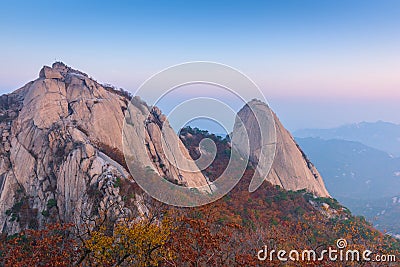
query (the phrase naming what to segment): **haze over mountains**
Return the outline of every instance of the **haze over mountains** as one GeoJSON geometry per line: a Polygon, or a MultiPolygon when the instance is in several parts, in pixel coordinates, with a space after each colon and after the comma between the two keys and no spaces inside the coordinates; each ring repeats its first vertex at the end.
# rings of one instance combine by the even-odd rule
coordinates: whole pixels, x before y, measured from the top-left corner
{"type": "Polygon", "coordinates": [[[400,211],[398,199],[400,192],[400,157],[395,156],[398,151],[398,143],[399,125],[379,121],[375,123],[361,123],[344,126],[333,129],[324,129],[302,130],[295,132],[298,136],[296,140],[320,171],[324,178],[327,187],[331,195],[347,206],[356,214],[364,216],[381,230],[385,230],[396,235],[400,234],[400,211]],[[384,151],[373,147],[377,147],[388,150],[384,151]],[[366,142],[374,146],[367,146],[366,142]],[[360,141],[347,141],[351,139],[360,141]]]}
{"type": "Polygon", "coordinates": [[[371,199],[376,199],[384,197],[390,197],[400,193],[400,158],[393,158],[387,153],[370,147],[358,142],[348,141],[335,139],[329,140],[325,140],[317,138],[296,138],[296,140],[310,158],[322,172],[328,188],[334,197],[338,198],[371,199]]]}
{"type": "Polygon", "coordinates": [[[303,138],[306,137],[318,137],[326,140],[329,139],[336,139],[352,141],[357,141],[369,146],[386,152],[395,156],[400,156],[400,125],[388,122],[380,121],[375,122],[364,122],[346,125],[334,128],[326,129],[302,129],[293,132],[294,136],[303,138]]]}

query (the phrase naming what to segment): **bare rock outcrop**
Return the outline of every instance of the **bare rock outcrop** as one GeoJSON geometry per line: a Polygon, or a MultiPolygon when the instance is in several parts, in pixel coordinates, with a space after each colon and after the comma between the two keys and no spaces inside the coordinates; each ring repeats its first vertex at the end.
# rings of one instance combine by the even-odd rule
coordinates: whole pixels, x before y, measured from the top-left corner
{"type": "Polygon", "coordinates": [[[41,78],[50,79],[62,79],[63,77],[60,72],[55,69],[51,68],[47,66],[44,66],[41,70],[39,74],[40,79],[41,78]]]}
{"type": "Polygon", "coordinates": [[[241,109],[238,114],[244,124],[249,136],[250,155],[250,160],[254,165],[258,167],[258,170],[271,184],[278,185],[287,190],[299,190],[304,189],[318,196],[325,197],[329,197],[329,194],[325,187],[322,177],[297,144],[291,134],[287,131],[273,112],[272,113],[266,103],[256,100],[252,100],[241,109]],[[267,117],[271,116],[270,120],[274,122],[270,125],[263,125],[260,127],[261,116],[267,117]],[[260,153],[264,153],[264,160],[260,162],[260,153]],[[272,160],[272,167],[265,162],[272,160]],[[276,143],[273,148],[269,149],[272,143],[276,143]]]}
{"type": "MultiPolygon", "coordinates": [[[[80,224],[87,218],[99,215],[100,211],[104,209],[115,219],[126,216],[139,216],[147,212],[146,204],[139,190],[121,193],[121,184],[127,182],[132,190],[135,181],[128,170],[127,159],[145,170],[150,169],[165,179],[182,186],[201,188],[209,188],[207,181],[170,125],[166,118],[157,107],[150,107],[138,97],[132,97],[126,92],[100,84],[81,71],[75,70],[60,62],[56,62],[50,67],[45,66],[39,73],[39,78],[10,94],[0,96],[0,232],[14,233],[26,228],[41,228],[46,223],[58,221],[80,224]]],[[[318,172],[298,147],[291,136],[274,115],[276,130],[276,158],[266,180],[290,190],[306,189],[320,196],[329,196],[318,172]]],[[[267,162],[259,162],[258,154],[266,147],[257,147],[258,137],[257,126],[245,106],[238,114],[244,119],[246,128],[251,132],[250,147],[251,161],[263,168],[267,166],[267,162]]],[[[258,110],[262,114],[267,106],[257,101],[258,110]]]]}
{"type": "MultiPolygon", "coordinates": [[[[128,94],[110,87],[104,86],[91,79],[83,73],[58,62],[51,67],[46,66],[40,71],[39,78],[10,94],[0,96],[0,132],[2,139],[0,146],[0,231],[11,233],[17,232],[26,227],[39,228],[48,222],[57,221],[81,223],[83,219],[98,213],[101,208],[111,209],[114,215],[126,216],[142,212],[146,208],[133,205],[129,209],[119,193],[118,184],[122,179],[134,183],[127,169],[123,153],[122,136],[125,113],[128,109],[130,98],[128,94]]],[[[160,111],[155,108],[151,109],[144,102],[134,98],[129,109],[134,121],[134,132],[140,133],[132,140],[134,147],[149,147],[148,154],[141,152],[134,155],[137,163],[144,167],[149,164],[163,176],[184,186],[194,186],[206,184],[206,180],[199,170],[196,174],[180,175],[175,166],[169,163],[160,145],[163,141],[188,153],[160,111]],[[161,127],[166,129],[167,134],[161,135],[161,127]],[[145,114],[149,111],[151,116],[146,118],[145,114]],[[149,160],[151,155],[155,157],[153,161],[149,160]]]]}

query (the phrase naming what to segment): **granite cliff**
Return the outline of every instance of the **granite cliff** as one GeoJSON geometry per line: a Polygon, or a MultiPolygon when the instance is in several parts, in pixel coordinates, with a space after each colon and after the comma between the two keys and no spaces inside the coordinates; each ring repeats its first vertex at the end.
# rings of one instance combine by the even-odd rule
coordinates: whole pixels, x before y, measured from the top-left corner
{"type": "MultiPolygon", "coordinates": [[[[40,228],[47,222],[58,220],[65,222],[81,223],[83,218],[96,213],[99,207],[109,207],[116,203],[111,210],[114,216],[124,215],[139,211],[127,208],[116,184],[122,180],[134,181],[127,170],[122,150],[122,131],[124,120],[124,113],[127,109],[130,100],[133,100],[130,110],[135,119],[135,126],[139,135],[133,141],[136,146],[144,144],[148,147],[148,155],[138,154],[134,155],[136,161],[144,167],[148,166],[159,174],[172,182],[186,186],[200,186],[207,183],[201,172],[182,174],[166,159],[161,146],[162,138],[167,142],[181,148],[182,152],[178,156],[185,156],[184,147],[159,110],[148,106],[138,98],[133,98],[127,93],[98,83],[83,73],[58,62],[51,67],[43,67],[38,78],[12,93],[0,97],[0,129],[2,136],[0,147],[0,229],[5,232],[14,233],[26,227],[40,228]],[[161,137],[160,127],[171,128],[161,137]],[[144,114],[151,114],[146,119],[144,114]]],[[[143,212],[145,205],[140,203],[142,199],[139,194],[134,199],[136,208],[143,212]]]]}
{"type": "MultiPolygon", "coordinates": [[[[185,171],[178,170],[175,164],[171,163],[171,154],[174,162],[184,162],[183,158],[190,159],[189,153],[164,116],[158,108],[149,106],[137,97],[131,97],[127,92],[103,85],[90,78],[87,74],[73,69],[57,61],[51,67],[43,66],[38,78],[12,93],[0,96],[0,130],[2,137],[0,145],[0,228],[2,232],[14,233],[28,227],[41,229],[46,223],[56,221],[82,223],[83,218],[97,214],[99,209],[106,208],[114,217],[125,216],[139,216],[146,211],[146,202],[139,191],[121,192],[119,185],[121,181],[134,184],[134,177],[128,171],[123,153],[122,138],[125,116],[129,112],[130,125],[137,134],[129,138],[132,148],[146,146],[147,152],[140,152],[130,155],[139,166],[149,168],[171,182],[182,186],[195,187],[207,186],[207,178],[196,167],[194,161],[186,161],[185,171]],[[164,153],[163,142],[168,143],[170,157],[164,153]],[[129,206],[126,199],[126,194],[133,196],[129,206]]],[[[267,177],[268,181],[289,190],[306,189],[319,196],[329,196],[318,172],[298,147],[291,136],[275,116],[277,137],[276,156],[272,168],[267,177]]],[[[246,128],[251,131],[253,121],[245,106],[238,114],[247,121],[246,128]]],[[[256,154],[252,153],[252,162],[259,165],[256,154]]],[[[256,102],[262,110],[264,103],[256,102]]],[[[258,149],[251,147],[250,153],[258,149]]]]}
{"type": "Polygon", "coordinates": [[[248,132],[250,148],[250,159],[253,165],[257,166],[260,173],[272,184],[278,185],[287,190],[297,190],[304,189],[318,196],[329,197],[329,193],[325,187],[323,179],[315,167],[298,145],[290,133],[284,127],[278,118],[275,113],[269,111],[268,105],[258,100],[252,100],[238,112],[238,115],[244,123],[244,125],[248,132]],[[271,121],[274,121],[274,129],[266,129],[272,126],[260,126],[261,116],[271,116],[271,121]],[[271,169],[265,164],[266,160],[259,162],[260,156],[264,152],[265,155],[274,154],[274,156],[271,169]],[[270,132],[274,134],[265,135],[265,132],[270,132]],[[272,143],[276,145],[271,149],[272,143]],[[261,141],[261,137],[267,141],[261,141]],[[264,131],[263,136],[260,131],[264,131]]]}

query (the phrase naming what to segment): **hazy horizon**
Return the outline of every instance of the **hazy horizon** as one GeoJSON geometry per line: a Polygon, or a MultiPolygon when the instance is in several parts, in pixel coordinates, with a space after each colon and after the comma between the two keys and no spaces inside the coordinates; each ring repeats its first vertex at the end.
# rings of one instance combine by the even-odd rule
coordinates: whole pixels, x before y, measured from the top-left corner
{"type": "MultiPolygon", "coordinates": [[[[315,97],[270,97],[266,96],[268,103],[287,129],[292,132],[300,129],[311,128],[333,128],[349,124],[364,122],[372,122],[383,121],[396,124],[400,124],[400,119],[398,115],[400,112],[400,99],[395,98],[390,100],[382,99],[362,99],[364,98],[354,99],[343,98],[334,99],[315,97]]],[[[30,81],[38,78],[38,71],[36,71],[36,75],[29,80],[25,81],[24,84],[20,85],[8,90],[0,90],[0,94],[6,94],[18,89],[30,81]]],[[[208,123],[201,122],[197,126],[202,127],[215,133],[223,133],[218,131],[219,127],[212,127],[208,123]]],[[[176,105],[176,100],[171,103],[163,103],[159,106],[163,112],[167,112],[176,105]]],[[[244,103],[235,102],[236,112],[242,107],[244,103]]],[[[129,91],[134,94],[136,90],[121,87],[114,83],[117,88],[122,88],[129,91]]],[[[99,81],[105,85],[108,81],[99,81]]],[[[87,73],[91,76],[90,72],[87,73]]]]}
{"type": "Polygon", "coordinates": [[[80,2],[71,1],[67,3],[50,1],[34,2],[15,1],[0,4],[0,30],[2,38],[0,47],[0,93],[8,93],[36,78],[41,67],[59,60],[74,68],[81,70],[103,83],[110,83],[133,92],[150,76],[169,66],[184,62],[202,60],[223,63],[238,69],[250,77],[262,90],[271,106],[288,129],[292,131],[302,128],[327,128],[355,122],[383,120],[399,124],[400,104],[400,1],[372,1],[350,0],[337,5],[337,1],[284,1],[253,2],[211,1],[194,2],[176,1],[150,3],[137,2],[102,3],[94,1],[80,2]]]}

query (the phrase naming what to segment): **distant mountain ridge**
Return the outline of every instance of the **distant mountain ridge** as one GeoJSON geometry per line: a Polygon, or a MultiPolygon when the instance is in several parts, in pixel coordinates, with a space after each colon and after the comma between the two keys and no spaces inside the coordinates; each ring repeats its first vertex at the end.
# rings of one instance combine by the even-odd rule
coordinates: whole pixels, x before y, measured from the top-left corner
{"type": "Polygon", "coordinates": [[[328,140],[308,137],[310,138],[296,138],[296,140],[307,155],[313,161],[323,177],[327,188],[333,197],[337,199],[351,210],[355,214],[364,216],[370,221],[379,229],[383,231],[385,230],[394,235],[400,235],[400,205],[399,201],[400,189],[400,158],[393,157],[383,151],[375,149],[358,142],[334,139],[328,140]]]}
{"type": "Polygon", "coordinates": [[[296,138],[296,140],[307,155],[320,171],[324,179],[328,189],[334,197],[340,199],[341,197],[361,199],[378,199],[384,197],[390,197],[400,194],[400,158],[396,158],[391,156],[385,152],[365,145],[359,142],[334,139],[330,140],[326,140],[318,138],[296,138]]]}
{"type": "Polygon", "coordinates": [[[311,137],[318,137],[326,140],[331,139],[338,139],[350,141],[357,141],[369,146],[389,153],[395,156],[400,156],[400,125],[388,122],[380,121],[375,122],[361,122],[328,129],[303,129],[295,131],[293,136],[302,138],[311,137]]]}

